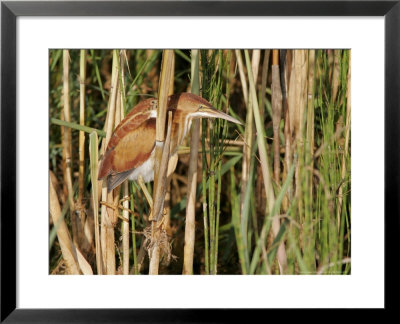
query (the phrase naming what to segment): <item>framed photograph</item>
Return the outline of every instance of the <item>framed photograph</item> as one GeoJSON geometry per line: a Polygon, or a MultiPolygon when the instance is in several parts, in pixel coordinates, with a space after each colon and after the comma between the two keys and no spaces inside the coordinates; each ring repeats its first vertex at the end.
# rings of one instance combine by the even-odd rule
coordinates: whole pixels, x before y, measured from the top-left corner
{"type": "Polygon", "coordinates": [[[1,322],[125,322],[138,321],[233,322],[238,311],[255,312],[288,308],[392,308],[395,302],[389,297],[395,286],[393,256],[397,254],[394,239],[400,234],[398,223],[399,103],[400,1],[127,1],[123,2],[3,1],[1,9],[1,322]]]}

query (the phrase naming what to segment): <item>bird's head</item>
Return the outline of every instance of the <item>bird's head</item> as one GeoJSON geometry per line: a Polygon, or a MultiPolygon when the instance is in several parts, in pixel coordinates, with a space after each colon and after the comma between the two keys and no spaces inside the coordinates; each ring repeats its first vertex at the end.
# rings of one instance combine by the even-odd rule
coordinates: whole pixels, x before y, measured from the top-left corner
{"type": "Polygon", "coordinates": [[[201,97],[190,93],[183,93],[171,96],[168,106],[179,111],[183,114],[187,115],[190,119],[201,118],[219,118],[238,124],[242,124],[240,121],[227,114],[224,113],[214,108],[208,101],[201,97]]]}

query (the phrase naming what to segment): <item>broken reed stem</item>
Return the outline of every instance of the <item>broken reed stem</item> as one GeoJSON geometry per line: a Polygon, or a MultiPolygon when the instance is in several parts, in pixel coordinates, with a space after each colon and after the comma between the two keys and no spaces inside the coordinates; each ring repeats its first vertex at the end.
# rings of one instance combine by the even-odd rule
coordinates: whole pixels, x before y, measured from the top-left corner
{"type": "Polygon", "coordinates": [[[73,246],[66,223],[62,220],[60,220],[61,216],[61,210],[58,199],[56,191],[50,178],[49,185],[49,191],[50,195],[49,200],[50,210],[50,214],[53,220],[53,224],[58,224],[57,235],[61,250],[68,274],[80,274],[77,256],[73,246]]]}
{"type": "MultiPolygon", "coordinates": [[[[65,155],[65,178],[67,183],[69,204],[70,204],[70,213],[72,228],[72,238],[74,243],[77,243],[79,235],[77,221],[75,211],[75,203],[73,198],[72,171],[72,146],[71,129],[64,129],[64,147],[63,147],[65,155]]],[[[70,94],[69,81],[69,50],[63,50],[63,101],[64,119],[66,122],[70,122],[70,102],[69,98],[70,94]]]]}
{"type": "MultiPolygon", "coordinates": [[[[245,50],[245,57],[248,73],[248,77],[250,85],[250,94],[252,97],[252,102],[256,127],[258,135],[257,139],[263,177],[265,190],[267,198],[268,213],[272,219],[272,228],[275,239],[278,234],[280,229],[279,211],[272,215],[273,209],[275,202],[275,196],[273,188],[271,176],[269,171],[269,167],[267,151],[263,124],[261,122],[259,108],[257,102],[257,98],[253,75],[250,66],[250,60],[248,50],[245,50]]],[[[287,264],[287,260],[284,242],[279,243],[277,256],[281,274],[286,273],[287,264]]]]}
{"type": "MultiPolygon", "coordinates": [[[[114,224],[113,225],[114,218],[114,210],[103,204],[101,208],[101,243],[103,259],[103,263],[105,267],[105,274],[115,274],[115,263],[114,224]]],[[[118,55],[116,50],[113,50],[112,73],[111,94],[109,100],[109,107],[106,120],[106,137],[103,141],[105,149],[106,148],[111,137],[114,125],[116,106],[116,101],[119,81],[118,74],[118,55]]],[[[104,181],[102,191],[102,201],[106,201],[111,206],[114,200],[112,192],[108,195],[106,181],[104,181]]]]}
{"type": "Polygon", "coordinates": [[[274,159],[274,179],[277,184],[281,183],[280,182],[280,142],[279,135],[281,118],[282,110],[282,96],[280,76],[279,57],[279,50],[273,50],[272,71],[272,83],[271,87],[272,99],[272,110],[273,132],[273,137],[274,159]]]}
{"type": "MultiPolygon", "coordinates": [[[[188,176],[188,188],[186,212],[185,237],[184,254],[183,269],[182,274],[193,274],[194,245],[195,243],[195,209],[196,199],[197,177],[198,154],[200,134],[200,120],[198,118],[192,122],[192,127],[190,143],[190,154],[188,176]]],[[[194,94],[199,95],[200,89],[199,61],[199,50],[191,50],[191,78],[192,82],[191,87],[191,92],[194,94]]]]}

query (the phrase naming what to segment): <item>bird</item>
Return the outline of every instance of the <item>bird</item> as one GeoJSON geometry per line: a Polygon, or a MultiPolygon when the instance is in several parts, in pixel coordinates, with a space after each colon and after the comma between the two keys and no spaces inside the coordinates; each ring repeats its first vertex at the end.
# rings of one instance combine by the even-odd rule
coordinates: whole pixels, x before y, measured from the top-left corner
{"type": "MultiPolygon", "coordinates": [[[[157,99],[149,98],[138,103],[124,119],[119,124],[115,129],[110,139],[105,152],[101,160],[98,175],[98,180],[107,180],[108,193],[114,189],[127,179],[132,180],[142,180],[146,182],[154,181],[154,166],[156,139],[156,127],[157,109],[158,103],[157,99]]],[[[182,143],[190,128],[193,120],[199,118],[220,118],[238,124],[242,124],[239,120],[214,108],[208,101],[201,97],[190,93],[185,92],[171,95],[167,98],[167,111],[172,111],[172,123],[171,132],[170,155],[176,154],[178,148],[182,143]]]]}

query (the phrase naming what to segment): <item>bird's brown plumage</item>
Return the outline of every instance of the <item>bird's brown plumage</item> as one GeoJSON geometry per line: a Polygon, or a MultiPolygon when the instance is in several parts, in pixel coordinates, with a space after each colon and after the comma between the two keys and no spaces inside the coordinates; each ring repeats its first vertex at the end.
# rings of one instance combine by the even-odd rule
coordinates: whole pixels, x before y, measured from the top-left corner
{"type": "Polygon", "coordinates": [[[124,172],[137,167],[141,165],[145,159],[149,157],[154,147],[155,143],[146,139],[151,138],[155,136],[155,118],[150,118],[152,108],[157,101],[153,99],[148,99],[138,104],[126,117],[118,126],[115,130],[108,144],[106,152],[104,155],[100,166],[98,178],[101,179],[111,174],[124,172]],[[133,132],[134,129],[138,131],[133,132]]]}
{"type": "MultiPolygon", "coordinates": [[[[121,122],[114,131],[100,165],[98,179],[108,178],[108,188],[109,192],[129,177],[134,180],[140,174],[151,180],[153,176],[152,164],[144,164],[150,160],[155,146],[156,124],[156,111],[158,103],[156,99],[148,99],[141,102],[136,106],[132,110],[121,122]]],[[[167,109],[173,112],[173,121],[171,134],[171,155],[175,153],[190,126],[187,116],[208,117],[212,117],[223,118],[234,122],[241,123],[227,115],[217,111],[208,101],[198,96],[188,93],[182,93],[173,95],[168,97],[167,109]],[[205,113],[197,114],[202,108],[205,113]]]]}

